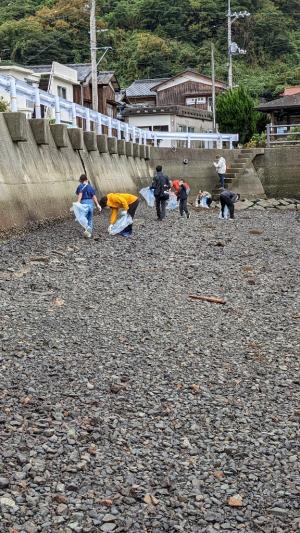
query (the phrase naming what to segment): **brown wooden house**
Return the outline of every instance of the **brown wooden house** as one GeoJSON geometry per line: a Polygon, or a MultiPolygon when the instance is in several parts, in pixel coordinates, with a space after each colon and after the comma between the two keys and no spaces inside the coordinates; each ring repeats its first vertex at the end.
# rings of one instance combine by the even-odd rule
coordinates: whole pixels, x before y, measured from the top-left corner
{"type": "MultiPolygon", "coordinates": [[[[136,80],[126,91],[126,95],[132,105],[154,107],[175,105],[191,107],[202,110],[211,111],[212,103],[212,79],[193,70],[187,70],[179,74],[170,78],[142,80],[136,80]]],[[[215,81],[216,93],[226,90],[227,86],[224,82],[215,81]]]]}
{"type": "MultiPolygon", "coordinates": [[[[98,72],[98,111],[103,114],[115,118],[117,115],[117,103],[116,94],[120,92],[120,85],[114,72],[109,71],[98,72]]],[[[85,63],[83,64],[69,64],[68,66],[77,71],[78,79],[78,85],[74,87],[74,102],[87,107],[92,107],[92,94],[91,71],[91,65],[85,63]]]]}

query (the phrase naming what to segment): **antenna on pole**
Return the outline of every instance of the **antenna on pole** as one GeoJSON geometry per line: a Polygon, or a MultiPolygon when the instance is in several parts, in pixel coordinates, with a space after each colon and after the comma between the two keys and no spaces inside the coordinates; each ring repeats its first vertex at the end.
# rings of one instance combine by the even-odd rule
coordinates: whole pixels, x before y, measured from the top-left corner
{"type": "Polygon", "coordinates": [[[228,83],[229,89],[232,89],[233,85],[232,59],[234,54],[239,54],[243,55],[247,52],[244,50],[239,48],[237,44],[232,42],[232,24],[240,18],[244,18],[250,16],[250,13],[246,11],[234,12],[231,11],[231,0],[228,0],[228,11],[227,15],[228,23],[228,83]]]}

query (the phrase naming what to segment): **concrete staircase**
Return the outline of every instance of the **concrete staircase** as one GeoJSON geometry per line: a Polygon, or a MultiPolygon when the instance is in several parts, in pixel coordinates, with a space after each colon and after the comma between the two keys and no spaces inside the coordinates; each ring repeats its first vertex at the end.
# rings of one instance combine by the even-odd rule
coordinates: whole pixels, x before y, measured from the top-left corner
{"type": "MultiPolygon", "coordinates": [[[[228,169],[227,170],[225,180],[225,188],[230,189],[234,186],[238,179],[243,173],[247,167],[251,164],[256,154],[252,149],[241,149],[231,163],[227,164],[228,169]]],[[[219,199],[220,190],[218,187],[212,190],[212,196],[215,201],[219,199]]]]}

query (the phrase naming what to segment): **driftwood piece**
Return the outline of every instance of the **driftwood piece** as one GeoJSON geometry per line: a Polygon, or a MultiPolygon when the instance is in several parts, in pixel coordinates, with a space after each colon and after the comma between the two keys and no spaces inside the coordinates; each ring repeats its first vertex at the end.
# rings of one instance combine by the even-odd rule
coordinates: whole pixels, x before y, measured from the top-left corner
{"type": "Polygon", "coordinates": [[[224,299],[212,296],[194,295],[189,295],[189,298],[195,300],[207,301],[208,302],[215,303],[223,305],[226,303],[224,299]]]}

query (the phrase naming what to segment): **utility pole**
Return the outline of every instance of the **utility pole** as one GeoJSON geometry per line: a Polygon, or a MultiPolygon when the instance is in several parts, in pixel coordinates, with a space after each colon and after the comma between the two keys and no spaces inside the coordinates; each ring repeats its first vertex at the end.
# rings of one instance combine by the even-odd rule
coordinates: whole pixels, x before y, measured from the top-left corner
{"type": "Polygon", "coordinates": [[[228,83],[229,89],[232,89],[233,85],[232,66],[232,27],[231,29],[232,23],[231,4],[231,0],[228,0],[228,52],[228,83]]]}
{"type": "Polygon", "coordinates": [[[231,0],[228,0],[228,11],[227,15],[228,23],[228,85],[231,90],[233,86],[233,77],[232,66],[233,54],[239,54],[243,55],[247,53],[245,50],[239,48],[235,42],[232,42],[232,24],[240,18],[244,18],[250,16],[250,13],[246,11],[234,12],[231,11],[231,0]]]}
{"type": "Polygon", "coordinates": [[[96,0],[90,0],[90,43],[91,65],[91,69],[92,91],[92,109],[98,112],[98,82],[97,77],[98,79],[97,72],[97,50],[96,27],[96,0]]]}
{"type": "Polygon", "coordinates": [[[211,47],[211,62],[212,82],[212,103],[213,123],[213,132],[217,131],[216,130],[216,100],[215,81],[215,71],[214,52],[214,45],[212,42],[211,47]]]}

